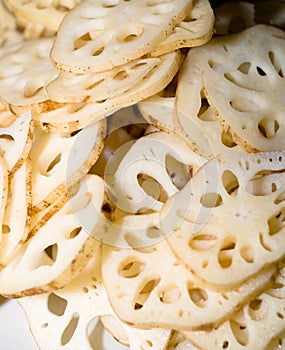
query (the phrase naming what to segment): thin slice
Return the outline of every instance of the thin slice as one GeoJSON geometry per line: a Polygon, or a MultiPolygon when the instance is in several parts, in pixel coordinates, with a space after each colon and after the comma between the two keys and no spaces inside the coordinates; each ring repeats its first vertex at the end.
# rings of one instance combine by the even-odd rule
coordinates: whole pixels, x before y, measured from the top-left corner
{"type": "Polygon", "coordinates": [[[7,265],[20,248],[26,239],[29,231],[31,218],[30,219],[31,211],[31,166],[30,161],[28,158],[9,178],[8,197],[2,224],[2,239],[0,247],[0,266],[2,267],[7,265]]]}
{"type": "Polygon", "coordinates": [[[66,191],[66,189],[77,181],[86,174],[98,158],[102,148],[102,141],[105,136],[106,128],[105,121],[103,120],[93,125],[91,125],[74,134],[70,133],[47,133],[35,128],[35,137],[31,151],[32,169],[32,182],[33,194],[32,201],[35,212],[43,209],[66,191]]]}
{"type": "Polygon", "coordinates": [[[49,100],[38,108],[32,109],[36,123],[40,123],[44,129],[51,130],[76,130],[89,124],[94,123],[114,113],[122,108],[130,106],[144,99],[157,93],[165,88],[171,81],[179,69],[181,61],[181,56],[179,51],[160,56],[160,64],[153,69],[145,79],[138,83],[129,90],[119,96],[115,96],[105,101],[99,101],[91,103],[62,106],[62,104],[55,103],[49,100]]]}
{"type": "Polygon", "coordinates": [[[195,4],[193,8],[186,17],[183,21],[176,25],[174,32],[161,42],[151,53],[152,56],[158,56],[175,50],[180,48],[187,47],[192,47],[199,46],[204,44],[210,40],[214,32],[214,23],[215,19],[214,14],[209,1],[207,0],[198,0],[195,4]]]}
{"type": "Polygon", "coordinates": [[[182,20],[193,5],[192,0],[156,0],[152,1],[142,0],[125,1],[121,0],[85,0],[66,15],[58,32],[51,54],[51,58],[59,69],[71,72],[79,73],[104,71],[125,64],[130,61],[141,57],[155,48],[159,42],[169,35],[173,30],[174,26],[182,20]]]}
{"type": "Polygon", "coordinates": [[[99,318],[104,328],[110,333],[111,333],[114,338],[115,339],[120,343],[126,346],[129,346],[129,342],[128,337],[121,323],[115,316],[111,315],[103,315],[99,318]]]}
{"type": "Polygon", "coordinates": [[[130,89],[139,82],[148,76],[155,66],[161,64],[161,60],[154,58],[144,58],[140,59],[134,60],[122,66],[116,67],[104,72],[88,74],[78,74],[63,72],[60,73],[58,77],[47,86],[47,92],[50,99],[57,102],[69,102],[78,103],[86,101],[91,102],[100,102],[122,94],[126,91],[130,89]]]}
{"type": "MultiPolygon", "coordinates": [[[[102,276],[108,293],[109,299],[118,317],[127,323],[146,328],[157,327],[180,329],[195,329],[219,324],[250,298],[260,293],[270,281],[274,269],[265,272],[247,282],[238,289],[227,292],[218,293],[199,285],[191,272],[178,262],[165,241],[161,241],[157,244],[145,247],[133,247],[130,243],[130,249],[121,249],[107,245],[103,245],[102,276]]],[[[125,225],[125,232],[128,233],[128,227],[125,225]]]]}
{"type": "MultiPolygon", "coordinates": [[[[177,136],[169,134],[165,132],[156,132],[143,137],[135,142],[123,158],[119,156],[116,158],[122,159],[119,164],[113,163],[107,164],[105,175],[106,182],[110,184],[113,199],[117,207],[129,213],[147,212],[148,210],[159,211],[164,201],[178,191],[187,181],[191,177],[191,173],[196,171],[205,161],[204,159],[195,154],[185,142],[177,136]],[[182,175],[181,185],[175,179],[182,175]],[[179,167],[184,169],[184,173],[176,170],[179,167]]],[[[117,150],[118,154],[124,154],[124,147],[117,150]]]]}
{"type": "Polygon", "coordinates": [[[3,121],[4,124],[9,123],[9,126],[0,127],[0,151],[1,155],[5,161],[7,166],[7,170],[11,173],[15,171],[22,166],[22,165],[26,160],[29,154],[29,152],[32,146],[32,135],[33,133],[31,119],[31,113],[27,111],[14,120],[14,119],[7,111],[7,120],[6,117],[3,121]],[[13,121],[10,125],[9,119],[13,121]]]}
{"type": "Polygon", "coordinates": [[[205,283],[218,290],[230,289],[240,284],[268,266],[282,258],[285,252],[283,243],[285,232],[284,222],[285,164],[285,152],[265,152],[249,154],[232,154],[230,158],[225,155],[209,161],[192,179],[182,190],[165,203],[161,215],[162,229],[176,255],[205,283]],[[273,179],[272,174],[276,175],[273,179]]]}
{"type": "Polygon", "coordinates": [[[244,349],[251,350],[273,350],[282,349],[284,345],[285,317],[284,311],[285,303],[284,273],[284,269],[279,272],[272,288],[269,289],[256,298],[252,300],[241,310],[226,322],[219,327],[210,331],[190,332],[183,332],[183,334],[201,349],[222,350],[240,350],[244,349]],[[279,297],[274,296],[276,288],[280,293],[279,297]],[[280,281],[280,275],[282,275],[282,281],[280,281]]]}
{"type": "Polygon", "coordinates": [[[100,220],[101,207],[103,202],[105,187],[102,179],[94,175],[88,175],[77,187],[78,189],[76,193],[70,193],[71,199],[54,215],[47,222],[32,238],[23,244],[21,248],[5,268],[0,271],[0,294],[12,297],[18,297],[27,295],[31,295],[60,288],[73,279],[86,265],[93,255],[98,257],[98,247],[99,243],[92,237],[92,232],[100,220]]]}
{"type": "Polygon", "coordinates": [[[18,107],[19,113],[30,109],[31,104],[36,104],[44,101],[48,98],[46,91],[46,85],[58,75],[58,70],[51,64],[49,56],[51,47],[53,42],[53,38],[42,38],[23,42],[15,45],[12,51],[11,47],[7,49],[7,54],[1,56],[0,61],[1,66],[0,83],[0,97],[5,103],[18,107]]]}
{"type": "Polygon", "coordinates": [[[105,350],[106,344],[110,344],[110,334],[108,342],[100,324],[98,316],[112,316],[119,324],[126,336],[131,349],[150,349],[152,342],[156,350],[164,350],[171,334],[171,330],[156,329],[150,330],[135,329],[130,326],[123,323],[115,316],[108,299],[100,273],[100,259],[95,259],[91,260],[86,269],[70,283],[60,290],[45,294],[18,299],[26,314],[33,334],[37,342],[42,350],[49,349],[66,349],[70,350],[82,348],[88,350],[98,350],[98,341],[103,342],[102,346],[105,350]]]}

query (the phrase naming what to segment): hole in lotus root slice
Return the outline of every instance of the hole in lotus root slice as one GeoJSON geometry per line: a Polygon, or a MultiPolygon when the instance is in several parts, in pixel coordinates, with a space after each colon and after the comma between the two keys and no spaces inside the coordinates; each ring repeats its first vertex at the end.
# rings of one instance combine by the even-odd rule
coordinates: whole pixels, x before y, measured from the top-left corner
{"type": "Polygon", "coordinates": [[[128,258],[127,261],[125,261],[121,262],[118,268],[118,273],[121,277],[128,278],[134,278],[138,276],[143,270],[145,265],[146,264],[136,259],[132,259],[128,258]]]}
{"type": "Polygon", "coordinates": [[[48,310],[52,313],[57,316],[63,316],[64,314],[68,303],[66,299],[65,299],[53,292],[48,295],[47,304],[48,310]]]}
{"type": "Polygon", "coordinates": [[[58,164],[61,162],[62,153],[60,153],[55,156],[55,157],[50,163],[47,168],[45,172],[47,175],[52,172],[52,171],[56,166],[58,164]]]}
{"type": "Polygon", "coordinates": [[[79,320],[79,315],[77,312],[73,314],[68,324],[64,330],[61,337],[61,345],[64,346],[68,344],[71,340],[77,328],[79,320]]]}
{"type": "Polygon", "coordinates": [[[198,308],[202,308],[206,306],[208,299],[208,295],[206,290],[201,288],[195,287],[193,287],[193,283],[189,282],[188,285],[188,293],[191,300],[198,308]]]}
{"type": "Polygon", "coordinates": [[[230,236],[228,237],[226,237],[219,250],[217,257],[219,265],[223,268],[228,268],[231,266],[232,262],[232,257],[234,253],[234,251],[236,247],[236,240],[234,237],[230,236]]]}
{"type": "Polygon", "coordinates": [[[47,255],[49,259],[49,263],[46,264],[51,265],[52,265],[56,262],[58,251],[58,246],[56,243],[47,247],[44,251],[46,255],[47,255]]]}
{"type": "Polygon", "coordinates": [[[191,248],[191,249],[198,250],[208,250],[214,246],[217,243],[218,237],[212,234],[202,233],[198,233],[200,234],[195,235],[190,238],[188,243],[191,248]]]}
{"type": "Polygon", "coordinates": [[[141,289],[140,289],[135,298],[133,305],[133,309],[136,310],[140,310],[144,306],[148,299],[150,295],[159,283],[160,282],[160,278],[154,278],[145,283],[141,289]]]}
{"type": "Polygon", "coordinates": [[[213,192],[211,192],[204,195],[200,198],[200,203],[206,208],[214,208],[222,205],[223,204],[223,200],[221,195],[217,193],[213,192]]]}
{"type": "Polygon", "coordinates": [[[239,188],[239,182],[237,177],[232,171],[228,170],[227,170],[223,172],[222,177],[222,182],[225,189],[228,194],[231,195],[237,194],[237,192],[239,188]]]}
{"type": "Polygon", "coordinates": [[[190,180],[193,170],[192,172],[193,169],[188,166],[176,159],[172,156],[170,155],[166,155],[165,160],[165,162],[166,170],[168,174],[176,188],[181,189],[185,186],[185,184],[190,180]]]}
{"type": "Polygon", "coordinates": [[[163,290],[158,291],[158,296],[160,301],[165,304],[173,304],[177,302],[181,297],[182,294],[180,289],[179,287],[175,285],[170,285],[172,286],[167,286],[162,289],[163,290]]]}
{"type": "Polygon", "coordinates": [[[280,61],[280,57],[276,54],[275,55],[274,51],[270,51],[268,52],[268,56],[270,60],[270,61],[277,73],[281,78],[284,78],[284,68],[282,66],[282,61],[280,61]]]}
{"type": "Polygon", "coordinates": [[[280,127],[278,120],[275,120],[271,118],[266,117],[261,120],[260,120],[258,124],[258,128],[262,136],[269,139],[275,136],[277,133],[280,127]]]}
{"type": "Polygon", "coordinates": [[[239,312],[237,316],[229,321],[232,333],[234,336],[236,340],[240,345],[245,346],[248,344],[249,340],[249,332],[247,328],[246,323],[243,312],[239,312]]]}
{"type": "Polygon", "coordinates": [[[285,210],[283,209],[282,209],[276,213],[276,214],[269,218],[267,222],[268,224],[269,232],[267,233],[271,236],[278,234],[281,230],[282,231],[285,225],[285,210]]]}

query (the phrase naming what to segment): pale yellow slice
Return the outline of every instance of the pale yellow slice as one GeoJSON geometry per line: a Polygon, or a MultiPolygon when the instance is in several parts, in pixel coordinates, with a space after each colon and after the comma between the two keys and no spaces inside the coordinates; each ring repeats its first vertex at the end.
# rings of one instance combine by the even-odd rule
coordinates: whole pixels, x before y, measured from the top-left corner
{"type": "Polygon", "coordinates": [[[156,46],[174,30],[175,25],[183,19],[193,5],[193,1],[189,0],[156,0],[152,1],[142,0],[125,1],[121,0],[104,1],[92,0],[85,0],[66,15],[59,29],[51,54],[51,59],[59,69],[71,72],[80,73],[104,71],[127,63],[132,60],[139,58],[153,50],[156,46]]]}
{"type": "Polygon", "coordinates": [[[152,56],[157,56],[185,47],[192,47],[199,46],[204,44],[210,40],[214,32],[214,23],[215,19],[214,14],[209,1],[207,0],[198,0],[195,4],[193,8],[186,17],[186,18],[176,25],[174,32],[161,42],[151,53],[152,56]]]}
{"type": "Polygon", "coordinates": [[[284,180],[285,152],[265,152],[248,154],[225,155],[209,161],[189,182],[182,190],[166,202],[162,210],[161,217],[162,230],[176,255],[205,283],[218,290],[230,289],[249,279],[264,268],[274,263],[283,257],[285,250],[282,243],[285,235],[284,220],[284,196],[285,184],[284,180]],[[271,173],[278,173],[279,176],[272,177],[271,173]]]}

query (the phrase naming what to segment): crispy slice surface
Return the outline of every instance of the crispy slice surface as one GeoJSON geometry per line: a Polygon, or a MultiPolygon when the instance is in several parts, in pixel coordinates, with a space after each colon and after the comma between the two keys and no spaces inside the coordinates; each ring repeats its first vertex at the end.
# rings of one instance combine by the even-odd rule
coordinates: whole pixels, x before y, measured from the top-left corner
{"type": "Polygon", "coordinates": [[[20,44],[16,44],[11,48],[7,48],[7,54],[1,56],[0,61],[2,71],[0,75],[0,98],[6,103],[10,105],[15,105],[23,111],[28,110],[32,104],[36,104],[44,101],[48,99],[46,91],[46,85],[58,75],[57,69],[51,64],[49,56],[51,47],[53,42],[53,38],[41,38],[23,42],[20,44]]]}
{"type": "Polygon", "coordinates": [[[33,207],[35,211],[42,210],[48,205],[65,192],[67,188],[75,183],[87,173],[99,156],[102,149],[102,141],[105,136],[106,128],[105,121],[104,120],[83,129],[75,135],[71,133],[47,133],[40,130],[35,130],[35,139],[31,150],[32,170],[32,186],[33,190],[32,197],[33,207]]]}
{"type": "MultiPolygon", "coordinates": [[[[271,277],[274,270],[267,271],[258,277],[250,280],[238,289],[223,293],[215,292],[198,284],[193,274],[178,262],[165,241],[161,241],[157,244],[141,247],[134,245],[130,240],[130,249],[121,249],[107,245],[103,245],[102,276],[112,305],[119,318],[129,323],[143,328],[156,327],[191,329],[197,329],[212,325],[216,325],[225,319],[250,297],[264,289],[271,277]]],[[[126,235],[128,231],[127,224],[124,228],[126,235]]],[[[147,226],[147,219],[144,224],[147,226]]]]}
{"type": "Polygon", "coordinates": [[[162,210],[161,219],[162,229],[176,255],[198,276],[208,285],[219,290],[225,290],[241,283],[257,273],[266,266],[270,265],[281,259],[284,254],[283,237],[285,233],[283,221],[284,211],[284,175],[285,163],[284,152],[267,152],[240,155],[221,156],[208,162],[179,193],[168,200],[162,210]]]}
{"type": "Polygon", "coordinates": [[[20,248],[26,239],[29,231],[31,218],[31,164],[28,158],[9,178],[7,202],[2,224],[2,239],[0,247],[0,266],[2,267],[7,265],[20,248]]]}
{"type": "Polygon", "coordinates": [[[208,0],[198,0],[195,4],[193,8],[188,14],[185,19],[178,23],[174,29],[174,32],[161,42],[151,53],[152,56],[156,56],[185,47],[192,47],[199,46],[204,44],[210,40],[213,34],[214,30],[214,23],[215,19],[213,11],[210,4],[208,0]]]}
{"type": "Polygon", "coordinates": [[[16,297],[41,293],[59,288],[63,286],[70,281],[83,269],[94,254],[98,254],[98,242],[92,237],[91,233],[100,220],[101,207],[104,199],[104,183],[102,179],[94,175],[88,175],[79,185],[78,191],[71,196],[70,200],[47,221],[32,238],[25,242],[13,258],[5,268],[0,271],[0,293],[10,297],[16,297]]]}
{"type": "Polygon", "coordinates": [[[141,57],[155,48],[159,42],[171,33],[175,25],[183,19],[188,11],[193,5],[192,1],[182,0],[175,1],[171,0],[166,1],[154,0],[156,1],[138,0],[127,2],[120,0],[105,1],[91,0],[85,0],[66,15],[58,32],[51,54],[51,58],[59,69],[78,73],[103,71],[125,64],[130,61],[141,57]],[[67,41],[66,33],[69,33],[67,41]]]}

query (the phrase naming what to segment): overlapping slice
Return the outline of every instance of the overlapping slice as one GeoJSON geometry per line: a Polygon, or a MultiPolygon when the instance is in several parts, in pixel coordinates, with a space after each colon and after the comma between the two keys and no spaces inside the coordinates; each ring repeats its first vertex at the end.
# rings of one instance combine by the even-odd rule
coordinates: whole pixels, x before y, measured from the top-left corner
{"type": "Polygon", "coordinates": [[[221,156],[208,162],[181,191],[167,202],[162,210],[161,221],[163,231],[176,255],[205,283],[220,290],[226,290],[241,283],[257,273],[265,267],[272,264],[281,259],[285,252],[283,242],[285,233],[284,222],[284,200],[285,186],[284,179],[285,161],[284,152],[267,152],[240,155],[221,156]]]}
{"type": "Polygon", "coordinates": [[[23,17],[25,20],[40,24],[49,29],[55,31],[57,31],[60,24],[63,18],[69,10],[76,6],[80,1],[76,0],[72,1],[68,1],[62,0],[58,2],[52,1],[42,2],[38,0],[27,1],[17,0],[4,0],[7,6],[11,11],[19,16],[23,17]]]}
{"type": "Polygon", "coordinates": [[[258,349],[262,350],[269,349],[282,349],[284,342],[285,321],[284,317],[285,295],[284,284],[284,268],[278,272],[274,285],[256,298],[252,300],[242,309],[235,315],[219,327],[209,331],[191,332],[183,332],[185,336],[198,346],[199,349],[228,350],[240,350],[244,349],[253,350],[258,349]],[[278,290],[278,296],[275,294],[278,290]]]}
{"type": "Polygon", "coordinates": [[[98,158],[102,149],[102,142],[106,132],[105,119],[95,124],[89,126],[74,134],[70,133],[47,133],[35,128],[35,137],[31,151],[32,169],[32,188],[33,186],[32,200],[33,206],[35,211],[41,210],[50,204],[63,193],[72,185],[86,174],[98,158]]]}
{"type": "Polygon", "coordinates": [[[124,155],[124,148],[116,150],[123,155],[122,161],[118,155],[119,162],[107,164],[105,172],[105,178],[111,187],[111,197],[118,208],[129,213],[145,212],[149,210],[159,211],[163,202],[169,197],[178,191],[187,181],[191,176],[191,172],[195,172],[206,161],[191,150],[184,141],[177,136],[169,134],[165,132],[156,132],[143,137],[136,141],[129,151],[124,155]],[[178,171],[179,167],[182,171],[178,171]]]}
{"type": "MultiPolygon", "coordinates": [[[[274,269],[265,272],[247,282],[235,290],[219,293],[206,288],[198,284],[193,274],[178,262],[165,241],[161,241],[157,244],[143,247],[134,245],[132,241],[128,249],[119,249],[118,246],[114,248],[108,245],[103,245],[102,277],[108,293],[109,299],[118,317],[128,323],[144,328],[157,327],[189,329],[196,329],[218,324],[225,319],[250,298],[262,291],[271,279],[274,269]]],[[[127,222],[122,227],[125,231],[125,236],[130,231],[127,222]]],[[[145,229],[147,232],[147,218],[145,218],[145,229]]]]}
{"type": "Polygon", "coordinates": [[[32,104],[37,104],[48,99],[46,91],[46,85],[58,75],[57,69],[51,64],[49,56],[51,47],[53,42],[53,38],[42,38],[23,42],[20,44],[15,44],[13,48],[7,48],[7,54],[2,55],[0,61],[1,66],[0,85],[0,98],[6,103],[15,107],[18,114],[26,110],[29,110],[32,104]]]}
{"type": "Polygon", "coordinates": [[[215,112],[223,128],[231,133],[234,141],[247,150],[274,151],[284,149],[284,101],[283,97],[284,85],[284,58],[285,52],[284,48],[285,32],[274,27],[263,25],[257,25],[233,36],[217,37],[203,47],[191,50],[188,59],[202,71],[204,88],[207,98],[215,112]]]}
{"type": "Polygon", "coordinates": [[[2,238],[0,246],[0,264],[1,268],[7,265],[20,248],[26,239],[30,228],[31,202],[31,166],[30,161],[28,158],[9,178],[7,202],[2,223],[2,238]]]}
{"type": "Polygon", "coordinates": [[[116,67],[107,71],[98,73],[80,74],[61,72],[57,78],[48,85],[47,92],[51,100],[59,102],[81,102],[85,101],[92,102],[99,102],[122,94],[147,77],[154,67],[161,64],[161,60],[154,58],[141,58],[143,59],[134,60],[123,66],[116,67]]]}
{"type": "Polygon", "coordinates": [[[52,59],[58,68],[62,70],[79,73],[104,71],[141,57],[155,48],[159,42],[170,34],[176,24],[182,20],[193,5],[191,0],[165,1],[156,0],[152,1],[142,0],[127,1],[119,0],[85,0],[66,15],[58,32],[51,55],[52,59]],[[68,38],[65,33],[69,33],[68,38]]]}
{"type": "Polygon", "coordinates": [[[34,236],[24,243],[13,258],[5,268],[0,271],[0,294],[10,296],[22,296],[35,294],[60,288],[73,279],[86,265],[93,255],[98,257],[98,247],[99,243],[93,238],[92,233],[100,221],[101,213],[101,207],[103,203],[105,187],[102,179],[94,175],[89,175],[70,193],[70,200],[47,221],[34,236]]]}
{"type": "Polygon", "coordinates": [[[189,13],[183,21],[176,25],[174,32],[161,42],[151,53],[152,56],[158,56],[177,49],[185,47],[192,47],[199,46],[204,44],[210,40],[213,34],[214,21],[215,19],[211,6],[208,0],[198,0],[194,5],[193,9],[189,13]]]}
{"type": "MultiPolygon", "coordinates": [[[[15,19],[11,13],[6,9],[6,8],[1,1],[0,6],[0,47],[12,45],[17,42],[21,42],[21,35],[20,33],[16,31],[16,23],[15,19]]],[[[0,49],[0,56],[2,55],[0,49]]]]}
{"type": "Polygon", "coordinates": [[[133,86],[131,89],[123,93],[105,100],[84,104],[79,104],[63,106],[59,104],[49,101],[40,108],[34,111],[34,116],[36,123],[40,123],[44,129],[53,130],[76,130],[102,119],[121,109],[132,105],[160,91],[169,84],[179,69],[181,61],[181,55],[178,51],[159,57],[160,63],[152,69],[147,77],[133,86]]]}
{"type": "Polygon", "coordinates": [[[6,164],[7,170],[11,173],[17,170],[24,163],[28,156],[30,150],[32,146],[32,139],[33,129],[31,121],[31,112],[26,112],[18,117],[16,117],[9,112],[3,112],[2,115],[7,114],[3,119],[3,124],[9,124],[6,126],[0,127],[0,153],[6,164]]]}
{"type": "Polygon", "coordinates": [[[91,260],[85,270],[70,283],[60,290],[47,294],[38,295],[19,299],[20,304],[26,313],[33,334],[41,349],[77,349],[81,348],[93,350],[98,349],[98,342],[103,342],[102,347],[104,348],[105,337],[99,322],[98,316],[112,316],[123,330],[127,338],[127,341],[133,349],[151,349],[153,345],[157,349],[165,349],[172,330],[155,329],[151,330],[146,330],[136,329],[120,321],[115,315],[109,302],[100,273],[100,259],[95,258],[91,260]]]}

